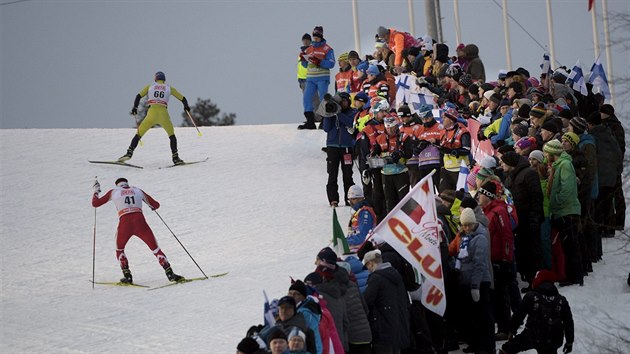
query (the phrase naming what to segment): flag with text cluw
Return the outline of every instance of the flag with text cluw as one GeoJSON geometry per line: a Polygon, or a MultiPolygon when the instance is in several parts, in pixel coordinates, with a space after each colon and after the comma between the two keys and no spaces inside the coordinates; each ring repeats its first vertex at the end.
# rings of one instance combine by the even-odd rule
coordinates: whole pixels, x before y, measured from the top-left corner
{"type": "Polygon", "coordinates": [[[445,290],[441,261],[440,244],[441,230],[437,216],[433,182],[430,174],[418,183],[398,204],[373,231],[374,237],[379,238],[386,242],[392,247],[415,268],[423,280],[421,289],[422,293],[422,304],[428,309],[443,317],[446,305],[445,290]]]}

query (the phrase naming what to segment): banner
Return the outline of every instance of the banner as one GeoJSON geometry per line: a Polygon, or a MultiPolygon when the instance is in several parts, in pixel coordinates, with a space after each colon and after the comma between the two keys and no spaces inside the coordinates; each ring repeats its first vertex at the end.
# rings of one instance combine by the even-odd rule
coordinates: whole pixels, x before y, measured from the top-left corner
{"type": "Polygon", "coordinates": [[[381,239],[392,247],[413,266],[422,279],[421,290],[422,297],[421,302],[428,309],[441,316],[444,315],[446,304],[444,281],[441,262],[440,243],[441,228],[437,216],[432,175],[436,171],[423,178],[398,204],[373,231],[373,237],[381,239]]]}
{"type": "Polygon", "coordinates": [[[478,137],[478,133],[481,123],[474,119],[468,119],[468,130],[471,136],[471,151],[475,160],[479,161],[487,156],[493,156],[495,153],[490,140],[486,140],[479,142],[478,137]]]}

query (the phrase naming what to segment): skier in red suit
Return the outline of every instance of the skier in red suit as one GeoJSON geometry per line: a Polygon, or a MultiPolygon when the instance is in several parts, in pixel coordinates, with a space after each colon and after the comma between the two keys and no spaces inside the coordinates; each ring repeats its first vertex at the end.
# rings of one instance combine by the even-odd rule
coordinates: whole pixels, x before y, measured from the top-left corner
{"type": "Polygon", "coordinates": [[[116,188],[110,190],[101,197],[99,197],[100,189],[100,185],[97,180],[94,185],[94,192],[92,202],[93,207],[99,207],[110,201],[113,201],[117,209],[119,220],[116,237],[116,256],[119,262],[124,276],[121,280],[122,283],[132,284],[132,277],[129,267],[128,260],[124,252],[124,249],[131,236],[135,235],[145,242],[165,271],[167,276],[170,281],[181,281],[183,277],[174,273],[165,255],[160,248],[154,235],[147,223],[142,212],[142,205],[143,201],[148,204],[151,209],[155,210],[159,208],[160,204],[141,189],[133,186],[129,186],[127,178],[118,178],[115,183],[116,188]]]}

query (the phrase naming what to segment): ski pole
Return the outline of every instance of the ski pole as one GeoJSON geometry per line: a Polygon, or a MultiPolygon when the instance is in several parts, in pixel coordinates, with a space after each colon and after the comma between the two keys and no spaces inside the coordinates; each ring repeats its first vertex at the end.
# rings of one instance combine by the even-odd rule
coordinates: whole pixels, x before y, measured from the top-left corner
{"type": "MultiPolygon", "coordinates": [[[[93,253],[92,272],[92,286],[94,290],[95,284],[94,286],[95,278],[95,250],[96,230],[96,206],[94,209],[94,218],[93,237],[93,253]]],[[[96,176],[95,179],[97,178],[96,176]]]]}
{"type": "Polygon", "coordinates": [[[153,210],[156,214],[164,224],[174,237],[177,241],[182,247],[194,263],[199,269],[206,279],[208,279],[208,277],[198,264],[187,250],[174,233],[157,211],[158,210],[153,210]]]}
{"type": "Polygon", "coordinates": [[[188,116],[189,117],[191,122],[198,132],[198,136],[202,136],[202,134],[195,123],[189,111],[186,110],[186,112],[188,116]]]}

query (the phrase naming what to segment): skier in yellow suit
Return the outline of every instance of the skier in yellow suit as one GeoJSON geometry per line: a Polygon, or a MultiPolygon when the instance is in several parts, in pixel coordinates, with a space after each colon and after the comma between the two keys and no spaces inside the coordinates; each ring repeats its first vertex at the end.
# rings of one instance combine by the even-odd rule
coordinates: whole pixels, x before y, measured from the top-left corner
{"type": "Polygon", "coordinates": [[[155,75],[154,83],[146,86],[137,95],[131,113],[135,116],[137,113],[137,109],[140,102],[141,98],[148,95],[148,100],[149,108],[146,116],[138,128],[137,132],[131,142],[126,154],[118,159],[119,163],[130,159],[142,136],[152,127],[158,124],[165,130],[169,137],[172,154],[172,160],[175,165],[184,164],[183,160],[179,158],[177,147],[177,140],[174,131],[173,125],[167,110],[169,98],[172,95],[183,103],[185,111],[189,112],[190,108],[185,97],[173,87],[165,83],[165,74],[158,71],[155,75]]]}

